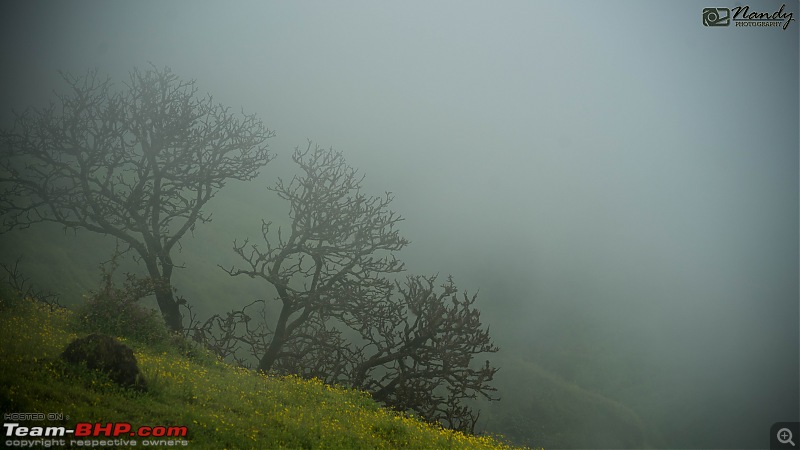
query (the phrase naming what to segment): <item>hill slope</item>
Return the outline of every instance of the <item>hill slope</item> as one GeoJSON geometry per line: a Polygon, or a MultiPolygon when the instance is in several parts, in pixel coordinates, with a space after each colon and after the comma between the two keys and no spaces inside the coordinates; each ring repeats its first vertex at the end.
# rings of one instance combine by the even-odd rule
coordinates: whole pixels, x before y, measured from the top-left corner
{"type": "Polygon", "coordinates": [[[637,413],[619,402],[565,380],[533,363],[517,359],[508,358],[500,363],[505,375],[503,387],[514,381],[514,396],[508,395],[503,398],[504,405],[489,403],[482,405],[482,414],[492,428],[514,442],[526,445],[547,448],[626,448],[637,449],[659,447],[660,440],[641,420],[637,413]]]}
{"type": "MultiPolygon", "coordinates": [[[[169,345],[157,347],[127,342],[132,347],[149,388],[145,394],[118,388],[102,374],[66,364],[58,356],[77,335],[72,312],[28,300],[12,300],[6,294],[0,301],[0,409],[5,413],[56,413],[64,416],[37,421],[17,421],[24,426],[57,426],[72,429],[80,422],[129,423],[133,430],[154,427],[186,427],[187,437],[159,437],[162,445],[188,445],[192,448],[485,448],[508,448],[505,444],[486,436],[475,437],[442,429],[382,408],[365,393],[292,377],[271,377],[228,365],[198,351],[187,357],[169,345]]],[[[122,435],[122,439],[141,441],[146,438],[122,435]]],[[[91,439],[67,436],[67,440],[91,439]]],[[[29,436],[15,439],[42,439],[29,436]]]]}

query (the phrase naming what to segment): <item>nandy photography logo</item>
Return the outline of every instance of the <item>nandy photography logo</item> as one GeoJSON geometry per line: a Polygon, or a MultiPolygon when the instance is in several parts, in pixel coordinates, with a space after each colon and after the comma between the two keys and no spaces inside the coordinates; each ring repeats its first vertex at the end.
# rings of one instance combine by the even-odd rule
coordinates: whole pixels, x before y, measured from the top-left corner
{"type": "Polygon", "coordinates": [[[733,22],[736,27],[780,27],[784,30],[788,29],[789,24],[794,20],[793,13],[783,11],[787,5],[783,4],[778,11],[769,12],[751,11],[749,5],[743,6],[738,6],[731,9],[722,7],[707,7],[703,9],[702,16],[703,25],[707,27],[723,27],[728,26],[733,22]]]}

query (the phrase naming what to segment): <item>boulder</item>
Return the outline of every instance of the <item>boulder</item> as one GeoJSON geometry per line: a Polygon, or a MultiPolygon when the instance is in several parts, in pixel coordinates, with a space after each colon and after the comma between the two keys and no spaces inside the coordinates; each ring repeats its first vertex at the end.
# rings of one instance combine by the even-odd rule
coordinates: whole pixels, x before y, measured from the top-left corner
{"type": "Polygon", "coordinates": [[[147,387],[138,367],[135,357],[131,348],[109,336],[101,334],[92,334],[82,338],[76,339],[67,346],[61,356],[66,361],[73,364],[85,363],[89,369],[102,371],[107,374],[111,380],[124,387],[132,388],[139,391],[146,391],[147,387]]]}

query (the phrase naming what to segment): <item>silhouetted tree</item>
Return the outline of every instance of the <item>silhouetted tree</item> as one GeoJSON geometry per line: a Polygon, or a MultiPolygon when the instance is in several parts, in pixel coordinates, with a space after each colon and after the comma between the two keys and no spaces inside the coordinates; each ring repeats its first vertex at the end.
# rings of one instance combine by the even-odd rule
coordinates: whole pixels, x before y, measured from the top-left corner
{"type": "Polygon", "coordinates": [[[255,115],[234,114],[227,108],[214,102],[210,95],[199,95],[194,81],[182,81],[168,68],[143,71],[133,69],[123,91],[113,91],[111,80],[98,78],[96,70],[79,77],[61,74],[71,90],[46,107],[17,114],[13,127],[0,133],[0,211],[3,229],[24,228],[38,222],[57,222],[68,228],[80,228],[115,237],[141,257],[149,274],[161,287],[154,292],[167,325],[174,330],[181,330],[183,320],[170,283],[175,265],[170,254],[182,237],[199,223],[211,220],[202,208],[229,179],[251,180],[271,158],[265,141],[273,135],[255,115]]]}
{"type": "MultiPolygon", "coordinates": [[[[269,222],[261,223],[265,249],[246,241],[234,244],[234,251],[246,262],[245,267],[225,269],[231,276],[246,275],[263,279],[276,288],[281,310],[273,321],[253,324],[246,308],[206,322],[205,333],[214,322],[223,334],[249,346],[261,371],[292,373],[365,389],[376,399],[402,411],[413,410],[425,418],[453,428],[472,431],[478,416],[462,400],[482,395],[493,400],[490,383],[497,369],[487,363],[476,370],[470,366],[475,354],[498,351],[481,325],[479,312],[473,306],[475,296],[459,296],[451,278],[437,291],[434,277],[408,277],[404,283],[392,282],[388,277],[405,269],[393,254],[409,243],[394,228],[402,219],[387,208],[392,200],[390,192],[381,197],[368,197],[361,193],[362,178],[346,164],[340,153],[309,146],[295,151],[293,158],[303,171],[288,184],[280,180],[272,190],[289,202],[291,225],[286,233],[280,228],[273,234],[269,222]]],[[[230,354],[232,347],[221,345],[230,354]]]]}
{"type": "Polygon", "coordinates": [[[498,399],[493,394],[496,390],[490,383],[498,369],[488,362],[474,369],[470,363],[477,354],[495,352],[499,349],[492,344],[488,329],[483,329],[479,311],[473,307],[477,296],[460,295],[451,277],[436,290],[436,277],[409,276],[403,284],[396,283],[398,299],[392,297],[377,299],[370,304],[353,305],[341,319],[346,325],[360,334],[360,341],[351,345],[351,354],[356,355],[347,365],[348,370],[342,380],[349,379],[351,385],[371,392],[376,400],[386,403],[399,410],[412,410],[429,420],[439,422],[451,428],[473,432],[479,414],[462,401],[474,398],[480,395],[490,400],[498,399]]]}
{"type": "Polygon", "coordinates": [[[296,176],[287,184],[280,178],[271,190],[291,204],[289,214],[292,224],[286,236],[281,228],[271,236],[270,222],[262,221],[262,235],[267,246],[263,249],[246,241],[234,244],[234,251],[247,262],[247,267],[226,269],[229,274],[263,278],[275,287],[281,304],[281,311],[271,332],[270,341],[259,361],[258,368],[268,372],[277,361],[286,359],[285,346],[290,340],[300,338],[301,331],[320,316],[346,309],[354,294],[353,286],[358,286],[358,295],[369,299],[385,295],[392,286],[383,275],[403,271],[403,265],[390,252],[399,250],[408,243],[394,227],[402,218],[386,209],[392,199],[389,193],[382,197],[367,197],[359,192],[362,177],[346,165],[341,154],[315,147],[309,142],[307,150],[296,149],[293,159],[304,172],[303,176],[296,176]]]}

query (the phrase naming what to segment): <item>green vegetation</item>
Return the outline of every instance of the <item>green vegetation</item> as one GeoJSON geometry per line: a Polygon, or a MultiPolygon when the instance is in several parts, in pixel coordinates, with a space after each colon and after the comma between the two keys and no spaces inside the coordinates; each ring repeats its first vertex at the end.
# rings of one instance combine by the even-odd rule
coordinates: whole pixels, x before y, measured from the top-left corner
{"type": "Polygon", "coordinates": [[[73,427],[78,422],[128,422],[135,428],[141,426],[187,426],[191,448],[488,448],[509,448],[506,444],[487,436],[472,436],[430,425],[412,417],[383,409],[365,393],[327,385],[317,380],[305,380],[295,377],[274,377],[231,366],[198,349],[188,353],[168,344],[154,345],[128,338],[119,339],[133,348],[149,388],[145,394],[119,388],[102,374],[66,364],[58,357],[69,342],[85,332],[87,322],[67,309],[56,308],[28,299],[19,299],[5,292],[0,298],[0,341],[0,408],[5,412],[59,412],[64,414],[64,421],[36,422],[40,425],[73,427]]]}
{"type": "Polygon", "coordinates": [[[171,335],[164,326],[164,322],[157,311],[143,307],[138,301],[153,291],[152,282],[148,279],[138,279],[129,274],[123,288],[115,287],[112,279],[113,271],[104,271],[101,288],[90,296],[85,303],[79,305],[76,310],[76,321],[79,331],[90,333],[95,332],[120,337],[128,338],[141,343],[155,345],[169,341],[171,335]]]}

